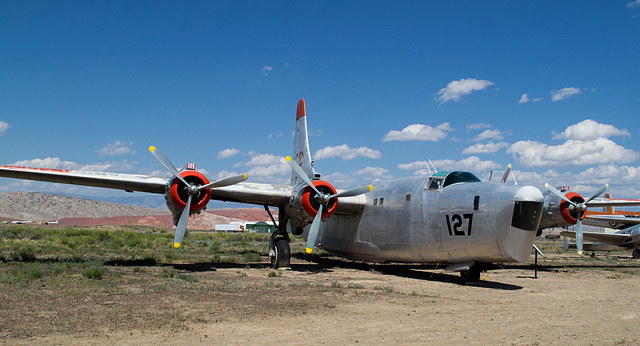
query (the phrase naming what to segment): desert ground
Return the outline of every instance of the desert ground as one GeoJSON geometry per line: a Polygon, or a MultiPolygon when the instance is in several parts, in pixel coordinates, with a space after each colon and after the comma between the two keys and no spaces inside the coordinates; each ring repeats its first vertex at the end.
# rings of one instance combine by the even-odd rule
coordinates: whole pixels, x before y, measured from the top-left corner
{"type": "MultiPolygon", "coordinates": [[[[369,264],[327,256],[311,258],[296,254],[289,268],[276,271],[268,267],[266,256],[261,262],[221,264],[197,263],[146,264],[142,261],[107,263],[103,280],[40,281],[35,285],[22,283],[19,291],[3,282],[0,306],[0,335],[5,344],[304,344],[609,344],[640,344],[637,331],[640,302],[640,265],[629,253],[597,254],[593,257],[555,251],[540,259],[538,277],[534,278],[533,255],[528,263],[511,265],[483,274],[483,280],[473,284],[462,284],[457,274],[444,272],[440,267],[410,264],[369,264]]],[[[12,275],[14,262],[4,261],[0,266],[2,276],[12,275]]]]}

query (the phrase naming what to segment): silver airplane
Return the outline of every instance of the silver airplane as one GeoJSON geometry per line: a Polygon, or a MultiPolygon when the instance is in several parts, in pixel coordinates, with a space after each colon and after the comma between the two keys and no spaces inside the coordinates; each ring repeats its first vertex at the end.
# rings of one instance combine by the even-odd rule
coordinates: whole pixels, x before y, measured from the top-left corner
{"type": "Polygon", "coordinates": [[[544,193],[544,212],[538,230],[538,236],[545,229],[558,227],[565,228],[575,225],[574,236],[576,240],[576,248],[579,254],[583,254],[584,234],[582,224],[601,227],[616,228],[639,223],[640,221],[639,215],[628,215],[614,214],[613,208],[623,206],[636,206],[640,205],[640,200],[634,199],[621,199],[597,198],[608,188],[608,184],[603,185],[587,199],[575,192],[571,192],[567,186],[560,188],[555,188],[546,183],[545,185],[549,191],[544,193]],[[588,212],[588,207],[605,207],[612,211],[609,213],[588,212]]]}
{"type": "Polygon", "coordinates": [[[140,175],[87,172],[50,169],[0,166],[0,177],[26,179],[164,194],[167,206],[173,214],[176,227],[174,246],[179,248],[186,230],[189,215],[203,211],[210,199],[262,205],[273,220],[269,207],[278,207],[278,226],[269,241],[271,263],[274,268],[289,266],[290,260],[289,232],[303,237],[307,243],[307,253],[318,247],[331,253],[350,258],[371,261],[445,264],[448,271],[459,272],[464,281],[479,281],[480,272],[496,262],[522,262],[528,258],[543,214],[543,193],[535,187],[482,182],[472,173],[460,171],[441,172],[398,179],[342,190],[336,189],[315,172],[309,149],[305,104],[303,98],[298,102],[293,156],[285,158],[293,171],[290,185],[265,184],[245,182],[246,174],[211,182],[191,165],[180,171],[155,147],[150,147],[151,154],[174,176],[170,179],[140,175]]]}
{"type": "MultiPolygon", "coordinates": [[[[583,239],[592,243],[584,243],[584,251],[610,251],[632,249],[632,259],[640,259],[640,225],[636,225],[621,230],[614,233],[594,232],[583,232],[583,239]]],[[[564,231],[559,234],[565,237],[565,250],[576,245],[568,243],[568,238],[576,238],[576,232],[572,231],[564,231]]]]}

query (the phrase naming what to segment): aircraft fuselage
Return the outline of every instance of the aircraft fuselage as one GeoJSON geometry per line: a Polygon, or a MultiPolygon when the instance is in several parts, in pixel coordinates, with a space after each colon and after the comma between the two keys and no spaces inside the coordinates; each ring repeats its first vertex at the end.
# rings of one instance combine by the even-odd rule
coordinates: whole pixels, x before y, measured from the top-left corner
{"type": "Polygon", "coordinates": [[[367,203],[362,213],[354,215],[334,215],[323,222],[318,245],[327,251],[358,259],[381,261],[433,263],[489,262],[524,261],[529,256],[542,213],[543,199],[542,193],[536,187],[477,182],[461,182],[442,187],[435,183],[433,177],[418,176],[409,178],[393,180],[375,185],[373,192],[367,195],[367,203]]]}

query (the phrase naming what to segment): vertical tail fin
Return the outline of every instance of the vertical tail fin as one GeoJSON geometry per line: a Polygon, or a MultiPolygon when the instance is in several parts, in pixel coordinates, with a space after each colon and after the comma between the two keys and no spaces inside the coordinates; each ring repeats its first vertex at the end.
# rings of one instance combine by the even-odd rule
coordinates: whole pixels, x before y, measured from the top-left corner
{"type": "MultiPolygon", "coordinates": [[[[294,142],[294,150],[293,157],[309,178],[313,179],[315,172],[312,164],[309,147],[306,117],[306,112],[304,99],[300,99],[297,106],[296,123],[296,130],[294,142]]],[[[292,172],[291,185],[295,185],[303,181],[294,173],[292,172]]]]}
{"type": "MultiPolygon", "coordinates": [[[[608,206],[603,209],[605,209],[604,211],[608,214],[615,214],[615,208],[612,206],[608,206]]],[[[611,195],[610,193],[606,193],[605,196],[606,199],[611,199],[611,195]]]]}

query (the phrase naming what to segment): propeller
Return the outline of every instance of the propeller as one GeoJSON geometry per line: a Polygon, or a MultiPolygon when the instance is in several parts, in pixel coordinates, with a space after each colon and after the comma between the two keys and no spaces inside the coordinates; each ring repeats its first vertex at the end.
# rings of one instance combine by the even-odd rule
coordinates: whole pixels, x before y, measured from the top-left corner
{"type": "Polygon", "coordinates": [[[545,183],[545,187],[553,194],[567,202],[574,207],[577,214],[576,231],[576,245],[578,254],[583,254],[583,232],[582,221],[583,215],[587,209],[587,203],[596,198],[604,192],[610,185],[606,184],[601,187],[596,191],[585,201],[581,203],[576,203],[570,200],[565,196],[558,190],[547,183],[545,183]]]}
{"type": "Polygon", "coordinates": [[[500,183],[505,183],[508,177],[511,170],[512,165],[510,164],[508,164],[500,180],[500,183]]]}
{"type": "Polygon", "coordinates": [[[203,185],[197,185],[187,182],[180,174],[173,163],[161,152],[154,146],[150,146],[149,149],[151,153],[159,162],[165,168],[176,178],[180,180],[188,189],[188,196],[186,205],[182,212],[177,225],[174,240],[174,247],[179,248],[186,232],[192,199],[193,197],[198,195],[201,190],[227,186],[236,184],[246,180],[249,176],[246,174],[232,176],[225,178],[203,185]]]}
{"type": "Polygon", "coordinates": [[[313,220],[308,235],[306,247],[306,253],[312,253],[319,231],[324,206],[329,204],[332,199],[340,197],[352,197],[372,191],[373,187],[372,185],[361,186],[353,188],[334,194],[329,194],[323,193],[318,190],[304,171],[290,156],[286,156],[286,160],[296,174],[300,178],[316,193],[316,197],[320,201],[318,211],[313,220]]]}

